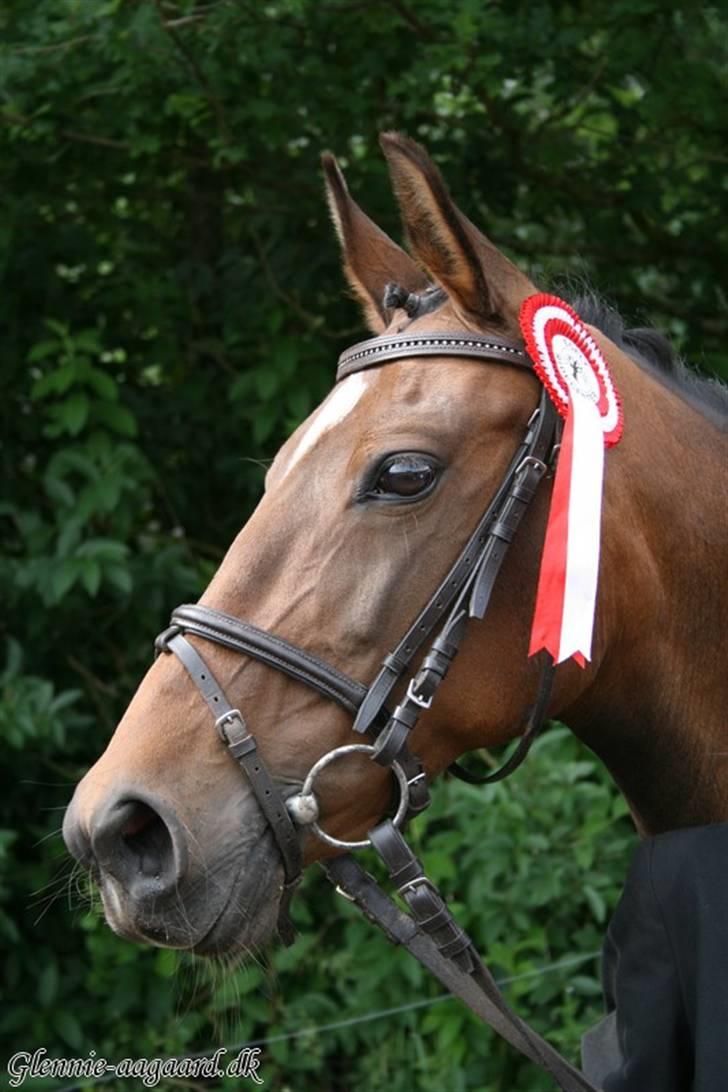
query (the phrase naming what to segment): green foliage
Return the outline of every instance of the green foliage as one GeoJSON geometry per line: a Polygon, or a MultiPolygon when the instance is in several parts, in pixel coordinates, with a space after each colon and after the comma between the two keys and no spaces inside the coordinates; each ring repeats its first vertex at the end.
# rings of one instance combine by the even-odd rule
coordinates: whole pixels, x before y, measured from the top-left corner
{"type": "MultiPolygon", "coordinates": [[[[397,235],[396,216],[375,138],[379,129],[400,128],[427,143],[466,211],[542,283],[559,274],[590,277],[632,320],[660,324],[694,362],[728,376],[728,313],[721,285],[724,252],[726,27],[721,9],[636,0],[578,5],[542,0],[506,5],[469,0],[360,4],[326,0],[154,0],[9,0],[0,11],[0,260],[3,361],[0,371],[0,649],[0,731],[6,755],[0,788],[0,935],[5,943],[0,1034],[8,1051],[44,1045],[57,1054],[94,1049],[111,1057],[182,1053],[303,1028],[435,996],[437,987],[311,875],[296,908],[302,937],[263,965],[211,982],[169,953],[142,951],[112,936],[89,906],[84,880],[71,882],[56,830],[72,784],[102,748],[149,659],[150,641],[175,603],[199,594],[260,493],[262,465],[329,387],[337,351],[361,334],[360,318],[343,292],[336,248],[321,194],[317,155],[327,146],[339,153],[353,190],[384,228],[397,235]]],[[[533,975],[540,966],[596,949],[621,882],[631,836],[623,808],[602,773],[571,738],[557,731],[543,740],[516,781],[483,793],[446,782],[418,832],[426,862],[509,987],[518,1008],[573,1055],[580,1031],[600,1009],[594,962],[533,975]]],[[[549,1086],[449,1000],[431,1007],[265,1046],[266,1081],[272,1089],[535,1092],[549,1086]]]]}

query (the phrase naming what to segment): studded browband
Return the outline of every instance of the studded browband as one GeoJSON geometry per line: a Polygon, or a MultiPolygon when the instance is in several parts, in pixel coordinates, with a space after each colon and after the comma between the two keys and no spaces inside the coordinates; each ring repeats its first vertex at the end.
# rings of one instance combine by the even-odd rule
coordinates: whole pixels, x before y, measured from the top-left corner
{"type": "Polygon", "coordinates": [[[493,337],[485,337],[467,332],[438,332],[419,335],[398,334],[371,338],[355,344],[342,353],[338,362],[336,376],[337,382],[351,374],[395,360],[412,357],[437,356],[478,358],[496,362],[502,362],[532,370],[531,360],[521,346],[493,337]]]}

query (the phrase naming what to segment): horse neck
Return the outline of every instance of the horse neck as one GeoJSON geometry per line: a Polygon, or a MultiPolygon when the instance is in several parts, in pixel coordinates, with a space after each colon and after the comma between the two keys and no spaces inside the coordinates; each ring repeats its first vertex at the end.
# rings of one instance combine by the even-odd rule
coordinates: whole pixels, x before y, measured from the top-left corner
{"type": "Polygon", "coordinates": [[[728,700],[728,675],[720,665],[720,653],[728,619],[728,586],[724,578],[727,541],[725,472],[728,436],[652,377],[632,366],[626,385],[624,454],[611,453],[615,486],[609,511],[605,510],[605,532],[602,586],[606,602],[603,625],[605,650],[592,685],[562,717],[603,760],[629,802],[638,828],[645,833],[728,820],[728,733],[725,729],[728,700]]]}

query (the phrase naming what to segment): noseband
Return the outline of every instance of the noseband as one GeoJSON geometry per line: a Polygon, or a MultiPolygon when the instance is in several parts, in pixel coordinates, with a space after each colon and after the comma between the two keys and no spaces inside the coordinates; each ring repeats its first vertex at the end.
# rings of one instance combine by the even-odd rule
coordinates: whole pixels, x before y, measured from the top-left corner
{"type": "MultiPolygon", "coordinates": [[[[566,1092],[593,1089],[583,1076],[509,1009],[491,976],[400,833],[408,821],[427,807],[430,801],[426,776],[420,760],[409,751],[409,736],[423,711],[429,708],[461,644],[469,618],[483,619],[503,560],[542,478],[551,469],[557,453],[558,416],[543,386],[540,399],[501,482],[452,567],[368,686],[352,679],[310,652],[234,616],[200,605],[183,605],[173,612],[170,626],[155,641],[156,652],[172,653],[180,659],[211,711],[220,737],[243,770],[281,853],[284,875],[278,929],[284,940],[293,939],[287,910],[302,869],[300,828],[311,830],[330,845],[346,850],[370,844],[379,853],[412,916],[403,914],[348,854],[323,865],[329,878],[397,943],[403,944],[452,991],[518,1049],[550,1072],[566,1092]],[[203,657],[185,636],[189,633],[256,659],[339,704],[353,717],[353,729],[369,741],[335,748],[316,762],[300,789],[282,790],[268,773],[240,710],[233,707],[203,657]],[[399,796],[394,818],[384,820],[362,841],[346,842],[329,835],[318,825],[319,809],[313,786],[321,768],[352,753],[365,753],[395,774],[399,796]],[[436,632],[416,672],[411,674],[403,695],[391,713],[387,702],[420,651],[436,632]]],[[[340,356],[336,379],[397,360],[421,357],[460,357],[532,370],[532,362],[521,346],[499,339],[458,332],[376,337],[354,345],[340,356]]],[[[479,779],[455,763],[449,769],[462,779],[478,783],[503,779],[520,764],[543,724],[555,671],[550,657],[543,658],[535,699],[525,718],[518,747],[500,770],[479,779]]]]}

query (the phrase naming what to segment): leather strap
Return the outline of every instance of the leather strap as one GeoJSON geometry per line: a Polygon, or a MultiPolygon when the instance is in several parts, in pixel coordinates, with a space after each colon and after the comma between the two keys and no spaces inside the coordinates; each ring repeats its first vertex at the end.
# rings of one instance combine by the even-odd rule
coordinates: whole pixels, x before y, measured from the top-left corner
{"type": "Polygon", "coordinates": [[[183,665],[215,718],[215,724],[222,740],[245,773],[258,803],[272,832],[281,854],[287,886],[298,883],[302,870],[302,856],[298,831],[294,826],[278,789],[269,774],[258,751],[254,737],[250,734],[240,711],[230,705],[222,688],[204,659],[183,635],[178,634],[168,639],[163,651],[174,653],[183,665]]]}
{"type": "Polygon", "coordinates": [[[307,651],[279,637],[226,613],[199,605],[185,604],[173,611],[171,622],[181,630],[199,635],[238,652],[259,660],[315,690],[343,707],[352,715],[356,712],[366,693],[366,687],[307,651]]]}
{"type": "Polygon", "coordinates": [[[353,373],[394,360],[426,356],[469,357],[532,369],[532,363],[522,346],[494,337],[486,337],[467,331],[445,332],[422,335],[402,334],[374,337],[355,344],[342,353],[338,363],[336,376],[337,382],[353,373]]]}
{"type": "Polygon", "coordinates": [[[508,1006],[491,974],[479,960],[471,973],[462,969],[441,953],[431,937],[422,931],[411,917],[401,911],[381,889],[375,880],[348,854],[322,864],[324,872],[341,893],[356,905],[371,922],[380,928],[390,942],[403,947],[439,980],[450,993],[461,1000],[483,1021],[514,1047],[553,1076],[562,1092],[600,1092],[590,1081],[526,1024],[508,1006]]]}
{"type": "Polygon", "coordinates": [[[385,820],[367,834],[373,847],[385,863],[391,879],[399,894],[408,906],[419,929],[429,935],[440,953],[461,969],[469,972],[473,971],[478,961],[477,955],[470,939],[456,923],[439,892],[425,875],[424,867],[390,820],[385,820]]]}

